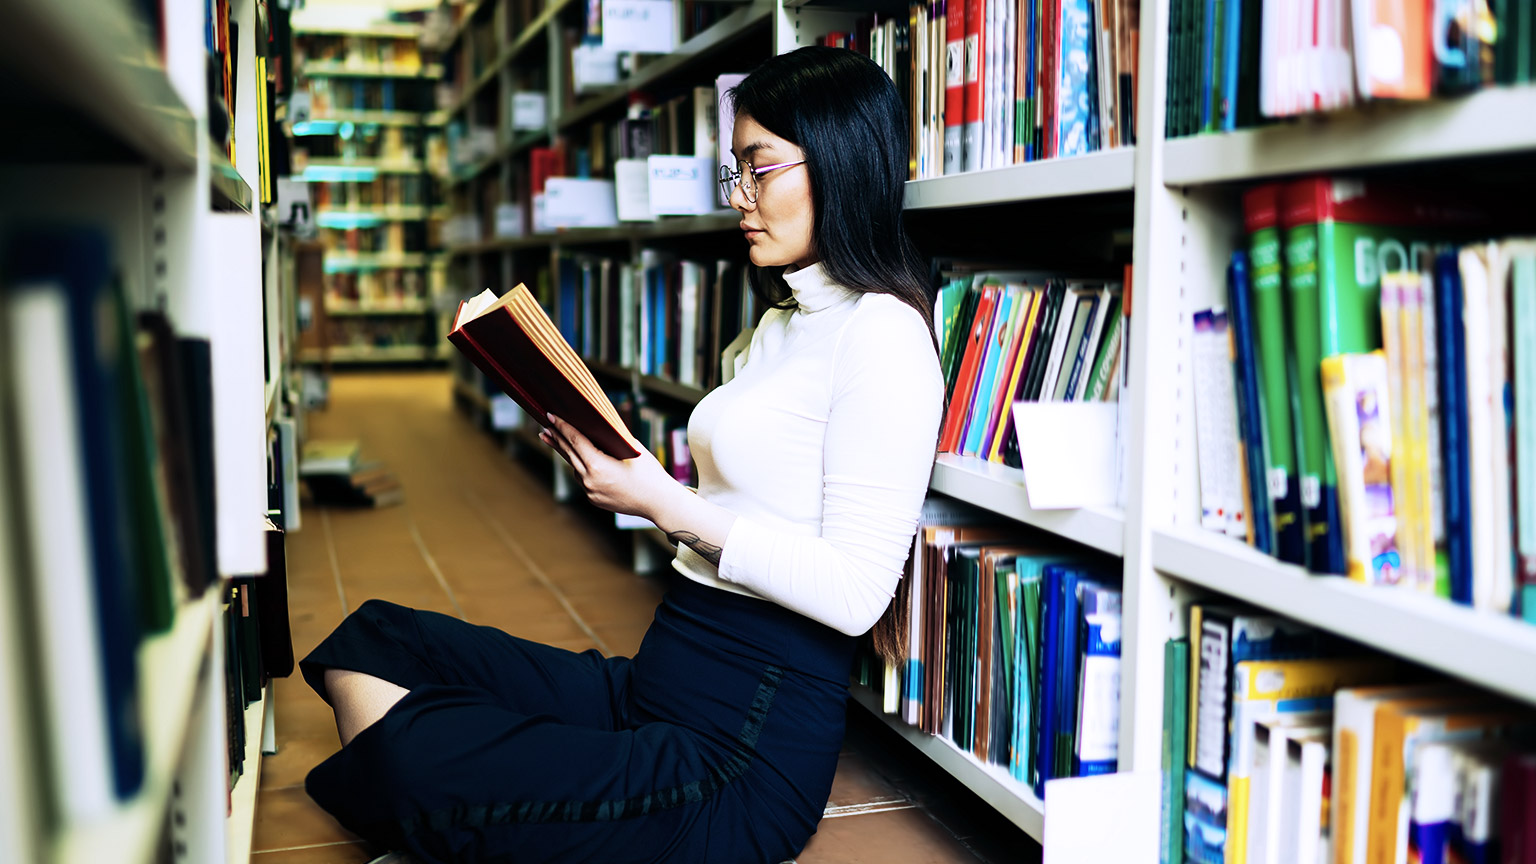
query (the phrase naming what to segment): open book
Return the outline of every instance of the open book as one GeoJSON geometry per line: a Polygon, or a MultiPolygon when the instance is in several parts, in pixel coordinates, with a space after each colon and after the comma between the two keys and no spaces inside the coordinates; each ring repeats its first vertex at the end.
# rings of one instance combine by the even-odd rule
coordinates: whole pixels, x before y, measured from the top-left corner
{"type": "Polygon", "coordinates": [[[581,431],[602,451],[616,458],[625,459],[640,455],[616,410],[586,367],[524,285],[520,284],[498,299],[489,289],[460,304],[448,339],[541,425],[548,426],[547,413],[556,415],[581,431]]]}

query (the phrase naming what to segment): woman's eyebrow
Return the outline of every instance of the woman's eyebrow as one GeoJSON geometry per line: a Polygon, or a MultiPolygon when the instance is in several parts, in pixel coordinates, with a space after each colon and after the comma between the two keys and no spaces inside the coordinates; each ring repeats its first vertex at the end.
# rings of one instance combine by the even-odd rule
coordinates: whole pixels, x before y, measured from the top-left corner
{"type": "MultiPolygon", "coordinates": [[[[737,159],[744,162],[752,160],[750,159],[757,151],[770,148],[772,146],[770,142],[762,141],[758,141],[753,143],[746,145],[741,152],[737,155],[737,159]]],[[[735,152],[733,147],[733,153],[735,152]]]]}

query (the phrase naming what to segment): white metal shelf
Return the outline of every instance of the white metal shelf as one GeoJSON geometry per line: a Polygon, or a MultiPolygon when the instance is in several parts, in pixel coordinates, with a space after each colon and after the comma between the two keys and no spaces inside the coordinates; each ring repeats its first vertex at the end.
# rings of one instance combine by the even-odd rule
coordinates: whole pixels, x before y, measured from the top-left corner
{"type": "Polygon", "coordinates": [[[344,207],[319,209],[315,214],[317,221],[332,216],[340,217],[371,218],[382,222],[393,221],[414,221],[428,218],[428,211],[424,205],[386,205],[379,207],[350,209],[344,207]]]}
{"type": "Polygon", "coordinates": [[[940,454],[936,459],[930,484],[930,489],[1044,530],[1115,556],[1124,555],[1125,514],[1115,508],[1095,507],[1055,510],[1038,510],[1030,507],[1021,470],[973,457],[940,454]]]}
{"type": "Polygon", "coordinates": [[[332,122],[337,123],[367,124],[386,126],[414,126],[426,123],[428,115],[424,113],[393,110],[337,110],[318,115],[312,115],[308,121],[312,123],[332,122]]]}
{"type": "Polygon", "coordinates": [[[1340,577],[1316,576],[1297,566],[1282,563],[1232,539],[1196,529],[1154,530],[1152,537],[1152,566],[1167,575],[1221,592],[1387,652],[1528,702],[1536,702],[1536,627],[1509,617],[1476,611],[1438,598],[1403,590],[1369,586],[1340,577]]]}
{"type": "Polygon", "coordinates": [[[1126,147],[1079,156],[1034,162],[994,169],[906,182],[905,209],[949,208],[1110,193],[1130,193],[1134,188],[1135,148],[1126,147]]]}
{"type": "Polygon", "coordinates": [[[134,15],[135,4],[89,0],[16,0],[7,4],[5,26],[0,29],[0,47],[9,67],[26,79],[26,85],[51,94],[147,160],[174,170],[191,170],[197,159],[195,119],[178,95],[134,15]]]}
{"type": "Polygon", "coordinates": [[[1536,86],[1488,88],[1463,97],[1423,103],[1370,103],[1357,110],[1307,118],[1286,124],[1222,134],[1203,135],[1167,141],[1164,146],[1164,182],[1173,187],[1251,180],[1298,173],[1327,172],[1405,164],[1424,161],[1536,151],[1536,86]]]}
{"type": "Polygon", "coordinates": [[[268,695],[272,692],[264,687],[263,698],[246,707],[244,717],[246,735],[244,770],[231,791],[230,812],[227,822],[228,863],[233,864],[248,864],[251,858],[257,802],[263,758],[261,747],[267,712],[274,710],[268,695]]]}
{"type": "Polygon", "coordinates": [[[1027,786],[1016,780],[1002,767],[983,763],[948,740],[922,731],[882,711],[880,697],[867,687],[855,685],[850,689],[854,701],[899,734],[932,761],[1037,841],[1044,841],[1044,805],[1027,786]]]}
{"type": "Polygon", "coordinates": [[[135,797],[122,803],[109,817],[93,825],[67,826],[57,835],[50,861],[54,864],[99,864],[106,861],[138,862],[151,860],[165,820],[172,787],[189,729],[193,700],[202,681],[200,670],[210,654],[209,637],[221,597],[217,585],[208,587],[203,596],[179,607],[171,630],[147,639],[138,650],[139,693],[145,736],[145,780],[135,797]]]}

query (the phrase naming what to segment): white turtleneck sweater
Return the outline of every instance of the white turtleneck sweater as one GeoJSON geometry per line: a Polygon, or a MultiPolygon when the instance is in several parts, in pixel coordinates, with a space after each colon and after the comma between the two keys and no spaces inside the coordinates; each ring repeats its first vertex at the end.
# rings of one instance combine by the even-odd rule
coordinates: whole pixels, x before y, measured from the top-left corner
{"type": "Polygon", "coordinates": [[[736,515],[717,568],[686,546],[681,546],[673,567],[697,582],[769,600],[853,636],[869,630],[885,610],[901,577],[928,485],[943,406],[943,379],[928,328],[917,311],[891,295],[856,293],[830,282],[819,264],[786,275],[797,309],[767,311],[752,337],[744,366],[734,379],[701,399],[689,422],[688,442],[699,473],[699,495],[736,515]]]}

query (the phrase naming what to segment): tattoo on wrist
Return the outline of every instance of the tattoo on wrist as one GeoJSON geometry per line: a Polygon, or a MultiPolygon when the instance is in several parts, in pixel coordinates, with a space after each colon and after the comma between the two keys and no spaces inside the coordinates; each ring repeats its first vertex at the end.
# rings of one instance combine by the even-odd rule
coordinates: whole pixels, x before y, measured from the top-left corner
{"type": "Polygon", "coordinates": [[[718,567],[720,562],[723,551],[721,547],[705,542],[695,533],[684,531],[675,531],[667,534],[668,539],[675,543],[681,542],[691,548],[702,557],[718,567]]]}

